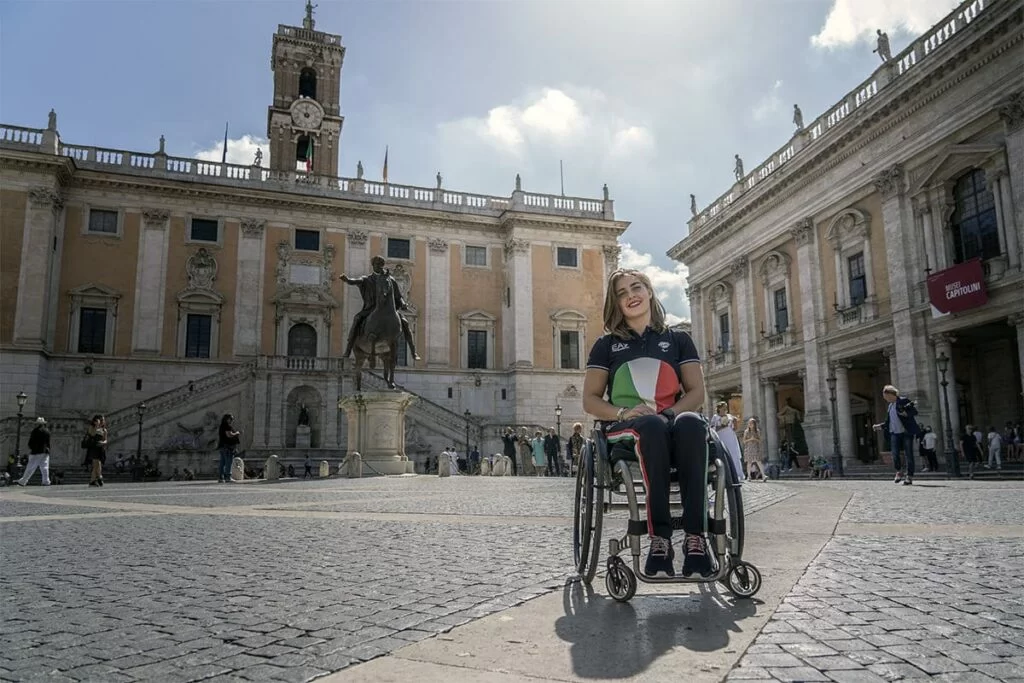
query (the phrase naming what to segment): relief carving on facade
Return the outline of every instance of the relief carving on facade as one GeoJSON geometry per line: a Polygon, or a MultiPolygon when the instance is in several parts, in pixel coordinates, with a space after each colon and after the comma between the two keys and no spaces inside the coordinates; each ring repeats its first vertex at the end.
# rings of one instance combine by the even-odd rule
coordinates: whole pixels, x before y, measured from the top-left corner
{"type": "Polygon", "coordinates": [[[767,286],[769,281],[775,276],[780,274],[788,280],[791,272],[791,259],[787,254],[776,251],[772,251],[763,258],[761,264],[759,271],[760,278],[763,284],[767,286]]]}
{"type": "Polygon", "coordinates": [[[34,188],[29,191],[29,197],[32,208],[41,209],[49,208],[55,213],[59,212],[63,207],[64,201],[62,196],[58,193],[48,188],[34,188]]]}
{"type": "Polygon", "coordinates": [[[874,182],[875,187],[885,200],[894,196],[902,190],[902,183],[904,174],[902,164],[897,164],[881,172],[875,177],[874,182]]]}
{"type": "Polygon", "coordinates": [[[738,279],[746,276],[749,270],[749,260],[747,256],[740,256],[732,261],[730,265],[730,273],[738,279]]]}
{"type": "Polygon", "coordinates": [[[613,271],[619,267],[619,260],[621,252],[621,247],[617,245],[605,245],[602,250],[604,255],[605,263],[606,267],[609,271],[613,271]]]}
{"type": "Polygon", "coordinates": [[[186,261],[186,270],[188,278],[187,290],[212,290],[217,271],[217,261],[205,247],[201,247],[186,261]]]}
{"type": "Polygon", "coordinates": [[[510,258],[517,254],[527,254],[530,249],[530,244],[525,240],[515,238],[511,238],[506,241],[504,249],[506,258],[510,258]]]}
{"type": "Polygon", "coordinates": [[[252,218],[243,218],[241,221],[241,230],[244,237],[255,238],[261,238],[264,232],[266,221],[264,220],[252,218]]]}
{"type": "Polygon", "coordinates": [[[351,245],[356,246],[364,246],[367,242],[369,236],[368,232],[359,230],[352,230],[348,232],[348,240],[351,245]]]}
{"type": "Polygon", "coordinates": [[[814,232],[813,229],[813,222],[810,218],[806,218],[799,221],[790,229],[790,233],[798,246],[809,245],[812,241],[814,232]]]}
{"type": "Polygon", "coordinates": [[[1007,131],[1012,132],[1024,127],[1024,91],[1020,91],[1012,94],[999,106],[999,114],[1005,124],[1007,131]]]}
{"type": "Polygon", "coordinates": [[[142,211],[143,221],[147,227],[158,228],[162,228],[166,227],[170,214],[168,210],[155,208],[144,208],[142,211]]]}
{"type": "Polygon", "coordinates": [[[438,238],[431,238],[427,241],[430,252],[439,253],[445,253],[448,249],[448,241],[438,238]]]}

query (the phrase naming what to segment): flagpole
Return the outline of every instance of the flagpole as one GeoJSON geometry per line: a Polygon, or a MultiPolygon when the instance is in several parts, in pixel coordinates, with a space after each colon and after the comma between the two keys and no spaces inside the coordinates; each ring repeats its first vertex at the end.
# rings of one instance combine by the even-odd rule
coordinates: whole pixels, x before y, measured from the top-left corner
{"type": "Polygon", "coordinates": [[[562,198],[565,196],[564,185],[564,174],[563,163],[560,159],[560,171],[561,193],[562,198]]]}
{"type": "Polygon", "coordinates": [[[388,162],[389,146],[386,145],[386,151],[385,155],[382,176],[383,182],[386,186],[388,183],[388,162]]]}
{"type": "Polygon", "coordinates": [[[226,163],[226,159],[228,138],[228,122],[226,122],[225,126],[224,143],[222,153],[222,164],[226,163]]]}

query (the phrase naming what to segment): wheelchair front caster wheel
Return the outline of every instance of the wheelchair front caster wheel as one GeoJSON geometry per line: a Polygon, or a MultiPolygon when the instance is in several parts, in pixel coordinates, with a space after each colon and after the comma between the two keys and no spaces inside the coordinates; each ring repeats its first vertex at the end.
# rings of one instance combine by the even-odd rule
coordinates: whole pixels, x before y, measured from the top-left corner
{"type": "Polygon", "coordinates": [[[758,592],[762,584],[762,578],[760,572],[754,565],[744,562],[739,562],[732,567],[727,576],[727,588],[738,598],[751,598],[758,592]]]}
{"type": "Polygon", "coordinates": [[[637,579],[632,570],[622,560],[615,562],[609,562],[606,575],[606,587],[609,594],[615,601],[626,603],[635,595],[637,587],[637,579]]]}

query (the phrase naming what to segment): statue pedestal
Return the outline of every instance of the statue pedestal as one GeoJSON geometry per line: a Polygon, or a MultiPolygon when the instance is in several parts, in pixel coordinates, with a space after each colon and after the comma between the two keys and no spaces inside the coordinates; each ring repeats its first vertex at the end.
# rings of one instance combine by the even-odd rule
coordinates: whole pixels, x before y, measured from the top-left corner
{"type": "Polygon", "coordinates": [[[414,398],[410,393],[394,391],[364,392],[339,400],[338,407],[345,412],[348,422],[347,453],[359,452],[362,461],[372,473],[376,471],[381,474],[403,474],[409,471],[407,457],[405,453],[405,413],[414,398]]]}
{"type": "Polygon", "coordinates": [[[309,449],[311,446],[311,428],[307,425],[298,425],[296,428],[296,448],[301,449],[309,449]]]}

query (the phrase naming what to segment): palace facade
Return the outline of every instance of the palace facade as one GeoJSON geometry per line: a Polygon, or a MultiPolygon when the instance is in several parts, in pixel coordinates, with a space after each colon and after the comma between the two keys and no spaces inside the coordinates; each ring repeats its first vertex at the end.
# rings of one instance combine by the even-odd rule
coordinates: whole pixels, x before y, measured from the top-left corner
{"type": "MultiPolygon", "coordinates": [[[[618,261],[618,238],[629,224],[616,219],[606,186],[603,198],[589,199],[530,193],[517,175],[508,196],[487,196],[448,189],[439,174],[435,188],[400,185],[337,174],[341,139],[340,78],[345,52],[340,36],[318,31],[310,14],[300,27],[279,25],[271,47],[274,94],[268,113],[269,158],[248,166],[168,156],[162,137],[157,152],[136,152],[76,144],[61,138],[53,111],[45,128],[0,125],[0,372],[4,378],[4,415],[15,414],[14,393],[26,392],[25,416],[46,415],[59,439],[54,465],[77,463],[83,416],[107,412],[115,454],[135,452],[140,423],[144,452],[185,453],[206,460],[221,413],[234,412],[249,456],[295,448],[298,411],[305,405],[312,430],[310,447],[327,455],[345,452],[346,424],[337,401],[354,390],[342,355],[352,316],[362,307],[359,292],[337,278],[369,273],[371,256],[384,256],[410,306],[408,316],[422,361],[415,362],[403,344],[397,381],[420,398],[409,412],[405,449],[413,460],[451,445],[479,444],[484,453],[501,450],[497,432],[504,425],[554,425],[556,405],[565,424],[582,418],[582,368],[589,345],[600,334],[604,279],[618,261]]],[[[16,427],[8,416],[0,433],[9,452],[16,427]]]]}
{"type": "Polygon", "coordinates": [[[668,254],[689,267],[694,336],[703,353],[711,397],[733,399],[745,415],[763,417],[769,452],[775,452],[782,437],[776,416],[788,404],[804,413],[808,445],[813,454],[833,455],[833,414],[837,419],[839,450],[845,463],[877,461],[888,448],[871,426],[885,419],[881,388],[890,382],[917,401],[922,425],[931,425],[944,442],[946,401],[953,435],[969,422],[982,428],[1020,421],[1024,408],[1024,79],[1024,4],[1018,0],[969,0],[892,58],[689,222],[689,233],[668,254]]]}

